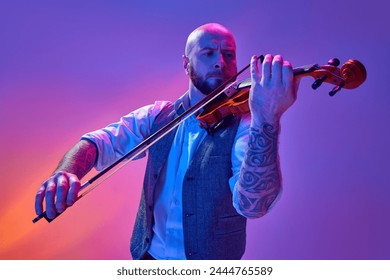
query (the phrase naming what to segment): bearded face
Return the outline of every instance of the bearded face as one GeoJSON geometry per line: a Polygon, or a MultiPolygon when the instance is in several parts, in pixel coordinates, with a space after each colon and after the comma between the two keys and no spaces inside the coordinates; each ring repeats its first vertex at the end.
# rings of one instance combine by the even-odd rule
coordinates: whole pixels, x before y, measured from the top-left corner
{"type": "Polygon", "coordinates": [[[231,33],[226,28],[212,24],[197,30],[190,35],[186,45],[186,55],[183,55],[183,65],[187,71],[192,85],[195,88],[201,93],[205,95],[208,95],[231,77],[237,73],[236,56],[236,48],[234,39],[231,33]]]}
{"type": "Polygon", "coordinates": [[[223,74],[221,70],[216,70],[203,76],[195,70],[192,64],[193,63],[190,63],[189,70],[189,76],[194,86],[201,92],[205,95],[207,95],[214,91],[217,88],[225,81],[228,79],[223,75],[223,74]]]}

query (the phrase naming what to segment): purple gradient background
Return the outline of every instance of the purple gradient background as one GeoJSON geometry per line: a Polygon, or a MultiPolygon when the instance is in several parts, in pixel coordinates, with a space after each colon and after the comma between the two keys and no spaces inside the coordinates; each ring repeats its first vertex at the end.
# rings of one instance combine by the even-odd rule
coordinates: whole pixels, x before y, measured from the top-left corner
{"type": "Polygon", "coordinates": [[[386,1],[244,1],[48,1],[0,1],[0,116],[1,132],[0,159],[1,163],[0,230],[0,259],[131,259],[128,246],[140,195],[145,160],[132,162],[51,224],[42,221],[33,225],[30,220],[35,217],[33,203],[38,184],[48,177],[62,156],[84,133],[104,126],[132,110],[156,100],[174,100],[187,89],[187,79],[181,66],[181,57],[187,35],[196,27],[207,22],[219,22],[232,30],[237,39],[239,68],[247,65],[252,54],[279,53],[297,66],[314,63],[326,64],[329,58],[338,57],[342,63],[351,58],[360,59],[368,70],[368,80],[354,91],[344,90],[331,99],[327,94],[331,85],[324,85],[314,93],[311,89],[311,78],[302,80],[297,103],[283,116],[280,150],[284,189],[282,197],[272,211],[261,219],[249,221],[245,259],[390,259],[389,123],[390,93],[387,62],[390,58],[389,15],[386,1]]]}

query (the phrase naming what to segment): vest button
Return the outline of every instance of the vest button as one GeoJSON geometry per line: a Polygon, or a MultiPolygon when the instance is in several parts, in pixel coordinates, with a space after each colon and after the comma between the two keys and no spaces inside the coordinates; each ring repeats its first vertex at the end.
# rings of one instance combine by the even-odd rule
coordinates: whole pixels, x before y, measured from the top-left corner
{"type": "Polygon", "coordinates": [[[148,244],[150,240],[147,236],[145,239],[146,244],[147,242],[148,244]]]}
{"type": "Polygon", "coordinates": [[[151,212],[152,210],[152,206],[150,205],[149,204],[148,208],[151,212]]]}

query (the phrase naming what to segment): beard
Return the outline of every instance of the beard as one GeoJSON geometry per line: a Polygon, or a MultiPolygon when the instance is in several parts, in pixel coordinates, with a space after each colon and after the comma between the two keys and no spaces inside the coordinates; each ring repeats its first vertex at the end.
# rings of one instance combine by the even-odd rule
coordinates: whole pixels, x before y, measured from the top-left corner
{"type": "MultiPolygon", "coordinates": [[[[207,75],[206,74],[206,78],[202,77],[200,74],[195,71],[192,65],[193,64],[190,64],[189,71],[189,76],[193,84],[199,91],[205,95],[208,95],[221,85],[224,82],[225,78],[224,80],[221,76],[221,79],[216,79],[214,83],[210,83],[207,79],[207,75]]],[[[210,73],[213,74],[223,75],[219,72],[221,71],[216,71],[216,73],[210,73]]]]}

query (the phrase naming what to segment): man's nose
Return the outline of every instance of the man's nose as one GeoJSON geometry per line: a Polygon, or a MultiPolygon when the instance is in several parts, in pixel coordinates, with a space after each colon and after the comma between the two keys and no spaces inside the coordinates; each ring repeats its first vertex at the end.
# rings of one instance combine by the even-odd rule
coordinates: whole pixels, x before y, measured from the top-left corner
{"type": "Polygon", "coordinates": [[[220,51],[217,55],[216,61],[214,65],[215,68],[218,69],[224,68],[226,65],[223,55],[220,51]]]}

